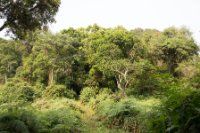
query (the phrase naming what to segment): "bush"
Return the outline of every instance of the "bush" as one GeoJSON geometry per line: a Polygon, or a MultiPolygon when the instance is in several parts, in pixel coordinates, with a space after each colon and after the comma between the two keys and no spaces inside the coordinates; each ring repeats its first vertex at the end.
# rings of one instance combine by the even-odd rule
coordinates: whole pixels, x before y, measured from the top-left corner
{"type": "Polygon", "coordinates": [[[199,111],[200,103],[200,91],[198,90],[192,90],[191,92],[187,90],[183,90],[182,88],[182,92],[178,91],[177,94],[170,94],[172,95],[167,101],[165,104],[165,108],[167,112],[168,118],[169,120],[167,132],[168,131],[170,132],[172,129],[179,132],[184,133],[192,132],[193,133],[198,133],[200,130],[200,109],[199,111]],[[181,95],[175,99],[172,99],[174,95],[181,95]],[[176,129],[173,128],[177,127],[176,128],[176,129]]]}
{"type": "Polygon", "coordinates": [[[44,96],[47,97],[53,98],[62,97],[71,98],[71,99],[75,98],[76,93],[72,90],[66,88],[66,86],[62,85],[53,85],[51,86],[46,88],[46,90],[44,92],[44,96]]]}
{"type": "Polygon", "coordinates": [[[72,110],[68,108],[59,108],[61,109],[48,110],[42,113],[39,118],[41,131],[45,132],[46,133],[67,133],[79,131],[80,132],[82,125],[82,123],[80,119],[79,114],[75,111],[72,110]]]}
{"type": "Polygon", "coordinates": [[[7,131],[5,132],[12,133],[65,133],[76,133],[80,132],[84,125],[80,118],[81,114],[81,111],[77,108],[75,106],[74,101],[69,99],[64,98],[60,98],[58,99],[39,99],[30,106],[27,106],[27,104],[13,106],[9,104],[9,105],[5,106],[1,106],[0,113],[0,132],[7,131]]]}
{"type": "Polygon", "coordinates": [[[39,99],[31,105],[37,110],[38,113],[37,114],[40,125],[40,132],[47,133],[62,133],[79,132],[83,126],[83,124],[80,117],[81,113],[80,109],[75,106],[74,104],[74,100],[70,99],[62,98],[59,98],[55,99],[39,99]]]}
{"type": "Polygon", "coordinates": [[[97,104],[96,110],[99,117],[100,121],[102,121],[104,125],[108,126],[109,128],[113,128],[117,129],[121,128],[125,130],[127,132],[139,132],[148,133],[150,132],[148,127],[150,126],[149,120],[150,116],[156,112],[157,112],[158,108],[160,105],[160,99],[157,99],[152,97],[144,98],[140,99],[132,97],[127,98],[118,100],[117,101],[113,94],[111,97],[101,101],[101,102],[97,104]]]}
{"type": "Polygon", "coordinates": [[[35,94],[35,98],[41,98],[42,96],[42,94],[45,89],[45,85],[41,83],[37,82],[34,86],[35,94]]]}
{"type": "Polygon", "coordinates": [[[130,131],[130,132],[138,130],[137,127],[138,127],[137,122],[137,116],[139,113],[139,112],[135,107],[132,101],[128,100],[122,100],[119,102],[115,102],[115,101],[111,99],[107,99],[107,100],[101,102],[97,110],[98,114],[105,125],[106,125],[110,128],[122,128],[126,130],[126,131],[130,131]]]}
{"type": "Polygon", "coordinates": [[[189,81],[189,83],[192,87],[200,89],[200,81],[199,83],[200,79],[200,73],[199,75],[190,79],[188,79],[189,81]]]}
{"type": "Polygon", "coordinates": [[[29,84],[25,83],[22,82],[22,83],[9,82],[1,88],[0,89],[1,89],[0,96],[0,103],[4,103],[19,102],[32,102],[35,98],[35,92],[34,87],[30,86],[29,84]]]}
{"type": "Polygon", "coordinates": [[[97,97],[92,97],[89,102],[89,104],[88,102],[89,106],[93,108],[94,109],[96,109],[101,102],[109,98],[111,98],[112,91],[110,89],[106,88],[103,88],[99,90],[97,95],[95,96],[97,97]]]}
{"type": "Polygon", "coordinates": [[[80,98],[81,102],[85,103],[89,102],[91,98],[95,98],[97,93],[98,93],[98,90],[96,88],[86,87],[82,89],[84,90],[81,91],[80,98]]]}
{"type": "Polygon", "coordinates": [[[15,110],[10,112],[10,111],[3,113],[0,114],[0,131],[3,132],[7,132],[24,133],[29,133],[29,132],[33,133],[37,133],[38,131],[38,122],[36,116],[31,112],[23,110],[15,110]]]}
{"type": "Polygon", "coordinates": [[[200,105],[200,91],[198,90],[190,89],[172,88],[168,93],[168,98],[164,103],[164,107],[162,108],[161,109],[159,117],[156,115],[151,119],[150,123],[152,123],[151,128],[150,130],[154,131],[158,133],[166,132],[175,133],[175,132],[180,133],[198,133],[200,130],[200,113],[199,109],[200,105]]]}

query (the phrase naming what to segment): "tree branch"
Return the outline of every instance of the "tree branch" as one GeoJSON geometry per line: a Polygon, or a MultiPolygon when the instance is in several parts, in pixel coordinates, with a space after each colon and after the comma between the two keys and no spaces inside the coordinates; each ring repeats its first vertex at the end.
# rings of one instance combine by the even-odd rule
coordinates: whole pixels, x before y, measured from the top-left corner
{"type": "Polygon", "coordinates": [[[116,67],[111,67],[111,70],[120,74],[123,75],[123,73],[116,67]]]}
{"type": "Polygon", "coordinates": [[[0,31],[4,30],[7,26],[7,25],[6,21],[0,28],[0,31]]]}
{"type": "Polygon", "coordinates": [[[35,9],[39,7],[39,4],[37,2],[33,7],[28,10],[31,11],[31,12],[35,10],[35,9]]]}

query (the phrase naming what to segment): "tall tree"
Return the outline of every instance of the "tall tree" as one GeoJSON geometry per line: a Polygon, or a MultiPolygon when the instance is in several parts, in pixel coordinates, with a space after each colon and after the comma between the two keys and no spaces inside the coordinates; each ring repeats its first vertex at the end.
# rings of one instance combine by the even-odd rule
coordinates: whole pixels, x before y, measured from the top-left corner
{"type": "Polygon", "coordinates": [[[165,31],[163,33],[164,37],[164,41],[160,46],[160,47],[162,51],[161,56],[167,65],[168,69],[169,72],[174,75],[175,73],[175,68],[179,67],[178,66],[178,63],[180,63],[185,60],[186,60],[190,57],[198,54],[198,47],[194,40],[193,39],[190,32],[185,28],[178,29],[173,27],[172,27],[165,29],[165,31]]]}
{"type": "Polygon", "coordinates": [[[134,44],[133,40],[133,36],[132,36],[131,32],[130,32],[123,27],[119,26],[113,29],[108,29],[105,36],[107,42],[116,44],[122,51],[125,57],[127,57],[129,53],[131,48],[132,48],[134,44]]]}
{"type": "Polygon", "coordinates": [[[118,88],[122,93],[123,98],[125,95],[126,97],[126,90],[130,83],[133,79],[132,73],[134,72],[135,68],[134,69],[134,64],[132,63],[128,60],[124,59],[119,59],[121,60],[114,60],[110,62],[108,63],[110,64],[105,63],[108,70],[114,73],[116,81],[117,81],[117,86],[118,88]]]}
{"type": "Polygon", "coordinates": [[[38,28],[43,28],[49,23],[55,22],[54,17],[55,15],[58,10],[60,4],[60,0],[1,0],[0,3],[0,19],[2,19],[4,23],[0,27],[0,31],[4,30],[2,29],[7,29],[7,32],[11,32],[13,34],[18,38],[23,38],[27,32],[28,31],[33,31],[38,28]]]}
{"type": "MultiPolygon", "coordinates": [[[[39,36],[34,44],[32,52],[29,57],[25,59],[23,66],[23,69],[29,69],[28,73],[21,74],[28,78],[27,76],[32,75],[32,78],[37,81],[41,82],[46,83],[50,86],[58,81],[60,76],[70,77],[70,75],[72,72],[72,65],[74,62],[75,54],[76,50],[72,44],[73,40],[71,40],[71,38],[66,35],[62,34],[58,34],[54,35],[50,33],[43,32],[38,35],[39,36]]],[[[23,72],[27,72],[26,70],[23,72]]]]}

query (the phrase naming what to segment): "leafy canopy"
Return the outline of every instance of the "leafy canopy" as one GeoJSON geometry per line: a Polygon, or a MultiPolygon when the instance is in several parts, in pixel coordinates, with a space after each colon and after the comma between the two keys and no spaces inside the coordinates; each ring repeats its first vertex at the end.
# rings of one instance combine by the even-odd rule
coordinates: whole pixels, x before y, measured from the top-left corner
{"type": "Polygon", "coordinates": [[[38,28],[43,28],[49,23],[55,22],[54,17],[55,15],[58,10],[60,4],[60,0],[1,0],[0,3],[0,17],[4,22],[2,26],[1,24],[0,31],[1,31],[6,28],[8,33],[9,32],[13,34],[18,38],[22,39],[28,31],[33,31],[38,28]]]}

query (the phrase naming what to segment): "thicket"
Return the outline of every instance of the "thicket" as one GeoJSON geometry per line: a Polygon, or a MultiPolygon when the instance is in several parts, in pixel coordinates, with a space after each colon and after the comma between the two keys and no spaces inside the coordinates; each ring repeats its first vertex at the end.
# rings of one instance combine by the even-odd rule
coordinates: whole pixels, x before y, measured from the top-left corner
{"type": "Polygon", "coordinates": [[[84,123],[81,121],[80,116],[81,112],[78,108],[74,108],[72,101],[65,99],[53,99],[55,100],[39,99],[41,100],[37,100],[34,104],[18,104],[12,105],[10,104],[2,106],[0,113],[0,132],[4,132],[13,133],[11,132],[20,133],[64,133],[77,132],[81,132],[84,128],[84,123]]]}

